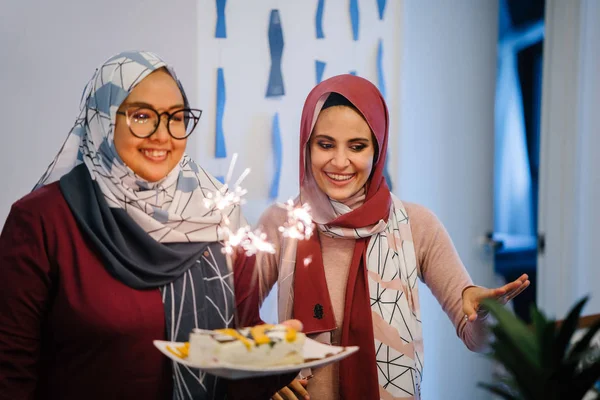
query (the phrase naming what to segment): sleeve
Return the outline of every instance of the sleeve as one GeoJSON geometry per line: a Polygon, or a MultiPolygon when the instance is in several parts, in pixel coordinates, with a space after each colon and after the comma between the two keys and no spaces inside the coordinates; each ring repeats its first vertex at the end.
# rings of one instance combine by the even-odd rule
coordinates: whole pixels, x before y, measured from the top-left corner
{"type": "Polygon", "coordinates": [[[41,328],[47,309],[50,290],[52,283],[49,260],[45,248],[41,217],[33,215],[26,210],[13,206],[6,221],[0,237],[0,399],[31,399],[34,395],[38,378],[41,346],[41,328]]]}
{"type": "Polygon", "coordinates": [[[243,251],[237,254],[234,264],[234,283],[236,303],[237,321],[237,325],[241,327],[258,325],[264,323],[260,317],[258,278],[256,267],[256,256],[246,256],[243,251]]]}
{"type": "Polygon", "coordinates": [[[259,220],[257,227],[267,235],[267,240],[273,244],[276,253],[260,252],[253,256],[246,256],[243,251],[236,252],[234,262],[234,282],[238,320],[239,326],[251,326],[264,323],[260,317],[260,307],[277,281],[278,277],[278,265],[281,243],[280,234],[278,228],[283,222],[286,211],[274,205],[266,210],[259,220]]]}
{"type": "Polygon", "coordinates": [[[446,229],[434,213],[424,207],[416,205],[407,206],[407,212],[410,218],[416,255],[421,277],[453,324],[459,337],[471,351],[483,351],[488,343],[488,331],[485,318],[481,318],[474,322],[465,322],[462,304],[462,294],[465,289],[473,285],[471,278],[462,262],[446,229]]]}
{"type": "Polygon", "coordinates": [[[287,211],[275,205],[271,205],[262,215],[258,223],[258,228],[267,235],[267,239],[272,243],[275,249],[275,254],[264,252],[258,253],[256,257],[258,281],[259,285],[259,301],[261,305],[277,281],[279,268],[278,261],[280,259],[282,240],[279,230],[279,226],[283,225],[287,211]]]}

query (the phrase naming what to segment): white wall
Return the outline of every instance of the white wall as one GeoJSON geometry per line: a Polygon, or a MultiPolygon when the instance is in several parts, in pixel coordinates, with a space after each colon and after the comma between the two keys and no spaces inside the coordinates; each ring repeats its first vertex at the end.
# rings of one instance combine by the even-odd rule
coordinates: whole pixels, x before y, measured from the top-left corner
{"type": "Polygon", "coordinates": [[[600,233],[597,227],[600,220],[600,162],[596,154],[600,146],[600,77],[598,73],[600,69],[600,24],[600,3],[594,0],[576,0],[568,2],[548,0],[546,7],[546,37],[545,41],[542,106],[539,230],[546,238],[546,251],[538,258],[539,282],[538,303],[547,313],[558,318],[563,318],[576,301],[588,293],[592,298],[585,310],[585,314],[600,313],[600,270],[598,266],[600,233]]]}
{"type": "MultiPolygon", "coordinates": [[[[485,255],[477,239],[493,227],[493,175],[494,103],[497,57],[498,1],[463,0],[459,1],[423,0],[404,2],[403,21],[403,42],[400,113],[401,135],[397,150],[399,155],[399,193],[402,198],[424,204],[434,211],[447,228],[463,261],[476,284],[490,287],[494,284],[492,258],[485,255]]],[[[490,382],[491,364],[481,356],[471,353],[457,339],[452,325],[428,290],[421,290],[421,298],[425,351],[425,367],[423,389],[423,399],[490,399],[490,395],[475,388],[478,381],[490,382]]]]}
{"type": "Polygon", "coordinates": [[[144,49],[154,51],[174,65],[185,86],[189,88],[191,100],[198,99],[194,91],[198,79],[197,66],[196,0],[173,0],[167,5],[164,1],[154,0],[124,2],[117,0],[106,0],[100,3],[91,1],[59,0],[50,2],[31,0],[3,1],[0,14],[0,47],[2,54],[0,65],[0,109],[3,155],[0,159],[0,170],[5,171],[0,178],[2,190],[0,194],[0,226],[2,226],[12,203],[30,191],[53,158],[72,126],[79,112],[79,103],[82,91],[97,66],[116,53],[130,49],[144,49]]]}

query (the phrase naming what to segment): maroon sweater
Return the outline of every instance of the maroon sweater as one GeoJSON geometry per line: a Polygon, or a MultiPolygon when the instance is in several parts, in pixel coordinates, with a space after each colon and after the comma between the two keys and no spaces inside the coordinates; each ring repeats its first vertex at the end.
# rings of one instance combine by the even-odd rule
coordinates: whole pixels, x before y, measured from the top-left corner
{"type": "MultiPolygon", "coordinates": [[[[169,399],[173,395],[170,361],[155,349],[152,341],[166,338],[164,310],[159,289],[149,290],[132,289],[109,275],[88,240],[83,237],[56,182],[29,194],[13,205],[0,237],[0,399],[104,399],[169,399]]],[[[257,294],[252,285],[251,264],[240,259],[234,268],[234,281],[238,312],[245,317],[242,323],[247,326],[259,323],[257,294]]]]}

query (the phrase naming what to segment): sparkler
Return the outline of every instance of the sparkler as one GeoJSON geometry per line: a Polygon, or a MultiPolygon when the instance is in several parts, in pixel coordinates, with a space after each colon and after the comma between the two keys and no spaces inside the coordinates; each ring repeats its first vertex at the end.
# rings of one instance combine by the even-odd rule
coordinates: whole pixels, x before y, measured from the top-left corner
{"type": "MultiPolygon", "coordinates": [[[[236,247],[242,247],[248,256],[261,252],[276,253],[273,244],[267,240],[266,234],[259,229],[253,231],[249,226],[242,226],[234,232],[230,226],[230,219],[223,213],[221,224],[218,229],[219,233],[224,239],[224,245],[223,252],[231,255],[236,247]]],[[[235,153],[230,164],[224,185],[218,190],[213,193],[208,193],[204,201],[206,207],[212,210],[221,212],[233,206],[239,206],[245,203],[243,196],[248,192],[240,186],[251,170],[247,167],[230,189],[230,183],[237,158],[237,153],[235,153]]],[[[285,205],[279,205],[287,209],[288,215],[287,221],[278,230],[286,237],[302,240],[310,238],[314,230],[314,226],[310,212],[310,208],[307,203],[299,207],[294,206],[293,200],[289,200],[285,205]]],[[[304,264],[308,266],[311,260],[304,260],[304,264]]]]}
{"type": "Polygon", "coordinates": [[[275,250],[273,244],[266,240],[266,234],[260,231],[259,229],[252,231],[248,225],[240,228],[234,233],[228,226],[219,228],[221,233],[225,236],[223,252],[231,255],[235,247],[241,246],[245,251],[248,256],[255,254],[260,251],[266,252],[274,254],[275,250]]]}
{"type": "Polygon", "coordinates": [[[310,207],[308,204],[304,204],[298,207],[294,205],[294,203],[291,199],[284,205],[281,206],[286,209],[288,218],[283,226],[279,227],[279,231],[282,232],[283,236],[295,239],[304,240],[308,239],[312,236],[314,229],[314,224],[310,212],[310,207]]]}

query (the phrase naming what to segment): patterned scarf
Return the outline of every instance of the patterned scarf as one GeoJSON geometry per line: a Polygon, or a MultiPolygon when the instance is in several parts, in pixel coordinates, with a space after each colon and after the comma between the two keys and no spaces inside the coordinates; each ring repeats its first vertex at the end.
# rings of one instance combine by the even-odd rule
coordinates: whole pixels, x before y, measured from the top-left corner
{"type": "MultiPolygon", "coordinates": [[[[146,181],[134,173],[120,158],[114,146],[114,127],[118,108],[133,88],[152,72],[165,67],[178,83],[174,70],[156,55],[148,52],[124,52],[111,58],[98,68],[84,90],[81,105],[81,112],[61,149],[35,188],[57,180],[83,161],[93,180],[99,185],[109,207],[125,209],[129,216],[157,241],[162,243],[205,242],[221,240],[216,228],[221,221],[222,213],[204,205],[205,194],[220,187],[220,183],[185,155],[177,166],[162,180],[155,182],[146,181]]],[[[233,226],[237,225],[241,217],[239,208],[230,208],[223,211],[230,217],[233,226]]],[[[181,88],[186,104],[187,99],[181,88]]]]}
{"type": "MultiPolygon", "coordinates": [[[[352,239],[356,241],[348,277],[341,345],[360,345],[358,354],[340,362],[340,397],[349,400],[411,398],[418,400],[423,363],[422,335],[417,286],[417,265],[408,218],[401,202],[391,195],[383,177],[388,135],[388,113],[384,100],[376,87],[364,79],[350,75],[341,75],[322,82],[308,95],[303,112],[300,146],[300,201],[311,205],[313,216],[320,231],[329,236],[342,239],[352,239]],[[331,201],[318,187],[310,169],[309,139],[322,106],[331,92],[341,94],[349,100],[364,117],[377,140],[379,153],[366,189],[344,202],[331,201]]],[[[327,288],[320,241],[315,234],[311,239],[297,243],[293,275],[290,280],[289,262],[284,264],[287,268],[280,272],[280,284],[286,292],[279,296],[280,306],[288,315],[303,320],[305,331],[313,334],[335,330],[335,321],[327,288]],[[310,256],[313,261],[305,267],[301,261],[310,256]]],[[[282,254],[291,255],[283,249],[282,254]]]]}
{"type": "MultiPolygon", "coordinates": [[[[187,99],[173,70],[156,55],[148,52],[124,52],[111,58],[98,68],[84,90],[78,118],[62,147],[35,188],[60,179],[61,189],[83,233],[89,237],[99,253],[107,269],[115,278],[136,289],[160,289],[164,305],[168,340],[185,341],[193,327],[211,329],[232,326],[234,308],[231,272],[222,253],[218,227],[226,214],[234,228],[244,222],[239,207],[232,207],[219,211],[204,204],[206,195],[219,189],[222,185],[186,155],[166,177],[156,182],[148,182],[137,175],[121,160],[114,146],[114,130],[117,110],[134,87],[156,69],[165,68],[179,85],[186,105],[187,99]]],[[[215,399],[223,398],[222,388],[217,379],[174,364],[174,398],[215,399]]]]}

